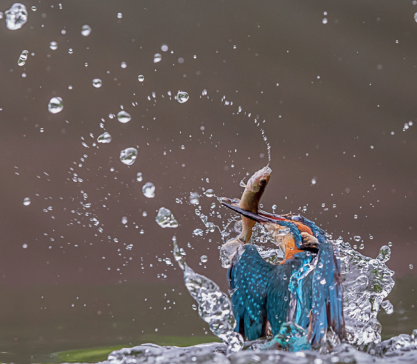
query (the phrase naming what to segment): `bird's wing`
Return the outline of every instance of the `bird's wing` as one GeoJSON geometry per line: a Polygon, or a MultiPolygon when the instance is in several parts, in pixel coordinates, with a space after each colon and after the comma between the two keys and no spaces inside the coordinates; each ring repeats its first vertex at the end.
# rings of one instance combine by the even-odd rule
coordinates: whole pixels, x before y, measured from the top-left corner
{"type": "Polygon", "coordinates": [[[337,248],[331,241],[323,239],[320,243],[320,247],[318,255],[318,262],[313,275],[312,287],[313,299],[312,310],[310,319],[309,336],[310,341],[313,346],[321,344],[327,330],[331,329],[342,340],[345,335],[345,325],[343,311],[343,297],[342,280],[340,272],[340,267],[339,256],[337,248]]]}
{"type": "Polygon", "coordinates": [[[235,331],[239,332],[248,340],[255,340],[266,335],[265,334],[267,319],[266,307],[267,285],[271,270],[275,267],[262,259],[257,250],[253,245],[247,244],[242,246],[233,259],[232,264],[228,272],[233,312],[237,322],[235,331]]]}

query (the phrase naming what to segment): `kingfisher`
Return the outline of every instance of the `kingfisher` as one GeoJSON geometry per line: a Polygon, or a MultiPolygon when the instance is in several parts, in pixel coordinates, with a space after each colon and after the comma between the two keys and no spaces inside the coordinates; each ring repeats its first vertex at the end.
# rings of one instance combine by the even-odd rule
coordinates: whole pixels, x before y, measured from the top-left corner
{"type": "Polygon", "coordinates": [[[223,198],[222,204],[242,215],[242,233],[222,246],[221,254],[229,260],[228,279],[233,312],[237,322],[235,330],[247,340],[254,340],[266,336],[269,329],[274,336],[278,335],[282,326],[290,321],[306,330],[308,343],[315,347],[322,345],[328,333],[332,332],[342,341],[345,336],[345,325],[343,313],[343,293],[338,250],[326,233],[310,220],[298,214],[272,214],[259,210],[260,199],[270,179],[271,168],[265,167],[253,175],[248,181],[240,201],[223,198]],[[248,243],[252,234],[252,230],[256,222],[262,224],[272,236],[274,240],[284,251],[284,258],[280,264],[274,265],[264,260],[254,245],[248,243]]]}

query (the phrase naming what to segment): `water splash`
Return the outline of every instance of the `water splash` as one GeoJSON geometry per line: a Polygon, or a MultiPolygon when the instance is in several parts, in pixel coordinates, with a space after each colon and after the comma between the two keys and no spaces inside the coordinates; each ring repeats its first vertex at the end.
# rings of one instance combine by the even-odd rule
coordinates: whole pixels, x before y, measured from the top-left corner
{"type": "Polygon", "coordinates": [[[101,143],[110,143],[112,139],[111,135],[107,132],[104,132],[104,133],[100,135],[97,139],[98,142],[101,143]]]}
{"type": "Polygon", "coordinates": [[[173,252],[175,259],[183,271],[185,284],[192,297],[196,300],[200,317],[209,324],[210,330],[218,337],[227,344],[227,353],[237,352],[241,350],[244,342],[242,336],[234,331],[236,323],[231,307],[231,303],[227,295],[220,291],[219,287],[213,281],[202,275],[197,274],[186,264],[184,256],[178,247],[175,236],[173,239],[173,252]]]}
{"type": "Polygon", "coordinates": [[[161,54],[157,53],[154,55],[154,63],[159,63],[162,59],[162,58],[161,54]]]}
{"type": "Polygon", "coordinates": [[[159,210],[157,215],[155,219],[159,226],[163,228],[174,228],[178,227],[178,223],[176,219],[174,217],[170,210],[162,206],[159,210]]]}
{"type": "Polygon", "coordinates": [[[89,36],[91,32],[91,27],[88,25],[83,25],[81,30],[81,34],[84,36],[89,36]]]}
{"type": "Polygon", "coordinates": [[[125,111],[123,110],[117,114],[118,121],[122,123],[126,123],[130,121],[131,119],[131,115],[125,111]]]}
{"type": "Polygon", "coordinates": [[[154,198],[155,196],[155,187],[153,183],[149,182],[148,182],[142,187],[142,191],[145,197],[150,198],[154,198]]]}
{"type": "Polygon", "coordinates": [[[377,259],[374,259],[364,256],[352,248],[349,243],[344,242],[341,237],[334,242],[339,248],[341,264],[341,273],[344,280],[343,284],[344,298],[344,310],[346,325],[347,339],[349,343],[354,345],[361,349],[365,349],[369,345],[373,345],[381,342],[381,326],[377,319],[377,315],[381,304],[385,298],[391,291],[394,285],[392,277],[395,274],[384,264],[390,258],[390,250],[388,246],[383,246],[381,249],[377,259]]]}
{"type": "Polygon", "coordinates": [[[22,28],[25,23],[26,23],[28,19],[28,15],[26,7],[23,4],[19,3],[14,3],[11,8],[5,12],[6,16],[6,25],[9,30],[16,30],[22,28]]]}
{"type": "Polygon", "coordinates": [[[188,101],[189,99],[189,94],[187,92],[183,91],[178,91],[177,95],[176,96],[177,101],[180,103],[184,103],[188,101]]]}
{"type": "Polygon", "coordinates": [[[19,56],[18,62],[17,62],[19,66],[24,66],[28,57],[28,52],[29,54],[28,50],[24,50],[20,53],[22,54],[19,56]]]}
{"type": "Polygon", "coordinates": [[[108,357],[108,364],[168,363],[173,364],[187,364],[191,363],[202,364],[216,363],[221,364],[251,364],[258,363],[273,364],[277,363],[284,364],[331,364],[336,363],[377,364],[413,364],[417,362],[417,345],[414,334],[410,335],[403,334],[392,338],[381,343],[376,347],[372,354],[361,352],[351,345],[347,344],[342,344],[335,346],[329,354],[323,354],[318,351],[306,350],[295,352],[276,350],[281,345],[279,341],[287,342],[292,344],[302,341],[303,335],[297,331],[292,337],[293,328],[288,324],[282,338],[268,343],[262,340],[245,343],[243,351],[235,352],[228,356],[226,352],[226,345],[221,343],[211,343],[185,347],[163,347],[152,344],[145,344],[131,348],[127,348],[112,352],[108,357]],[[298,335],[297,341],[293,339],[298,335]]]}
{"type": "Polygon", "coordinates": [[[126,165],[132,165],[136,160],[138,152],[136,148],[131,147],[125,149],[120,152],[120,161],[126,165]]]}
{"type": "Polygon", "coordinates": [[[195,192],[190,192],[190,195],[189,200],[192,205],[198,205],[199,203],[199,194],[195,192]]]}
{"type": "Polygon", "coordinates": [[[64,107],[62,98],[60,97],[54,97],[52,98],[51,98],[48,105],[48,109],[50,113],[54,114],[58,113],[62,111],[64,107]]]}
{"type": "Polygon", "coordinates": [[[97,78],[95,78],[94,80],[93,78],[92,85],[96,88],[100,88],[102,85],[102,80],[97,78]]]}

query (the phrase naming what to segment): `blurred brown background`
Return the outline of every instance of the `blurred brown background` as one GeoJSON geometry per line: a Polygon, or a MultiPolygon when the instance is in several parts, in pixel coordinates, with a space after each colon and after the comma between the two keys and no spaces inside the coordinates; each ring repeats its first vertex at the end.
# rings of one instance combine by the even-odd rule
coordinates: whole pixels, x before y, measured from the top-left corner
{"type": "MultiPolygon", "coordinates": [[[[347,240],[360,235],[364,254],[375,257],[382,245],[392,242],[392,257],[387,265],[396,272],[397,286],[390,298],[396,310],[392,316],[381,314],[385,336],[406,332],[416,327],[414,277],[408,265],[417,264],[416,251],[417,124],[404,131],[404,123],[417,123],[417,24],[414,18],[417,8],[411,1],[236,1],[115,1],[101,0],[43,1],[24,2],[29,12],[28,22],[21,30],[7,30],[4,17],[0,22],[0,121],[1,174],[0,327],[0,360],[25,360],[56,351],[105,345],[134,345],[144,341],[160,342],[164,336],[194,336],[212,340],[183,286],[180,271],[158,260],[171,256],[171,238],[175,233],[191,267],[226,288],[225,272],[217,258],[221,237],[218,231],[195,237],[192,230],[204,227],[188,201],[189,194],[212,188],[218,196],[240,197],[239,180],[267,164],[267,150],[261,128],[270,142],[273,176],[263,200],[266,211],[276,204],[278,212],[296,211],[306,205],[305,216],[315,220],[328,231],[347,240]],[[163,206],[171,210],[180,224],[177,229],[161,229],[155,222],[156,211],[163,206]],[[138,145],[138,160],[130,167],[119,161],[120,150],[138,145]],[[63,98],[64,110],[56,115],[48,112],[48,102],[54,95],[63,98]],[[133,118],[124,125],[108,115],[120,112],[122,106],[133,118]],[[92,145],[103,131],[100,122],[112,136],[111,144],[92,145]],[[145,181],[156,184],[155,198],[147,199],[141,192],[145,181]],[[189,93],[189,100],[181,105],[166,93],[176,94],[179,89],[189,93]],[[16,64],[23,49],[30,53],[23,68],[16,64]],[[87,24],[93,29],[88,37],[81,34],[81,27],[87,24]],[[103,80],[101,89],[91,85],[94,78],[103,80]],[[208,255],[206,267],[199,265],[201,255],[208,255]],[[163,56],[158,64],[152,60],[157,52],[163,56]],[[50,41],[57,41],[58,50],[50,50],[50,41]],[[136,181],[136,173],[143,172],[143,182],[136,181]],[[31,198],[29,207],[22,204],[25,197],[31,198]],[[73,182],[74,173],[83,182],[73,182]],[[138,82],[138,75],[144,75],[144,82],[138,82]]],[[[199,198],[206,215],[213,199],[199,198]]],[[[14,2],[2,0],[0,11],[5,12],[14,2]]],[[[224,222],[231,214],[216,206],[224,222]]]]}

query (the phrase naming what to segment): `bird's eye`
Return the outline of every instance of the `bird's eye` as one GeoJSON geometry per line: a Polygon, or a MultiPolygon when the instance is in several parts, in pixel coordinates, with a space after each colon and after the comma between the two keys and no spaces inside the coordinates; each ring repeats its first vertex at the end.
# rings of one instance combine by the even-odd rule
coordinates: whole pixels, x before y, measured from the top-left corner
{"type": "Polygon", "coordinates": [[[261,179],[260,182],[262,185],[266,184],[266,180],[265,179],[261,179]]]}

